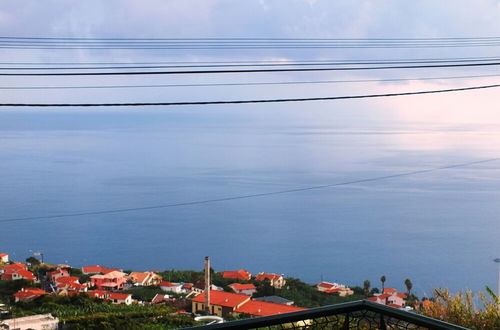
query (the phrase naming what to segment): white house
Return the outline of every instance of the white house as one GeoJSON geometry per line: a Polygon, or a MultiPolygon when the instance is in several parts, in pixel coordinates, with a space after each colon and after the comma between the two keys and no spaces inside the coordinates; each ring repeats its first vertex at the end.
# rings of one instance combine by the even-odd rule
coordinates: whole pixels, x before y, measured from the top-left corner
{"type": "Polygon", "coordinates": [[[6,328],[7,329],[25,330],[32,329],[37,330],[42,329],[46,330],[53,329],[58,329],[59,319],[55,317],[50,314],[39,314],[30,316],[15,318],[0,321],[0,329],[6,328]]]}
{"type": "Polygon", "coordinates": [[[9,255],[4,253],[0,253],[0,262],[7,263],[9,262],[9,255]]]}
{"type": "Polygon", "coordinates": [[[166,281],[164,281],[160,283],[159,286],[162,290],[169,292],[180,293],[184,292],[183,285],[184,284],[178,283],[174,283],[166,281]]]}

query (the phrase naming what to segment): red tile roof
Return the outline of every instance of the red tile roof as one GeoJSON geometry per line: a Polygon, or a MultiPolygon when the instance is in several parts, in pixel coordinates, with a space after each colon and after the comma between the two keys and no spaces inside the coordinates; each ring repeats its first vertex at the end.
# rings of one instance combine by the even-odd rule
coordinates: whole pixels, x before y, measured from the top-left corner
{"type": "Polygon", "coordinates": [[[0,258],[3,257],[8,256],[8,254],[2,253],[0,253],[0,258]]]}
{"type": "Polygon", "coordinates": [[[109,292],[101,290],[90,290],[86,292],[89,296],[98,298],[103,299],[107,296],[109,292]]]}
{"type": "Polygon", "coordinates": [[[248,284],[235,283],[228,285],[234,290],[240,291],[243,290],[256,290],[256,287],[252,284],[248,284]]]}
{"type": "Polygon", "coordinates": [[[260,301],[250,300],[239,307],[234,311],[241,313],[247,314],[255,316],[265,316],[279,314],[294,312],[305,310],[305,308],[290,306],[286,305],[260,301]]]}
{"type": "Polygon", "coordinates": [[[279,280],[282,276],[277,274],[267,273],[264,273],[260,274],[254,279],[258,281],[262,281],[266,279],[267,279],[271,281],[275,280],[279,280]]]}
{"type": "Polygon", "coordinates": [[[383,294],[382,294],[378,296],[376,297],[380,299],[385,299],[391,296],[391,294],[385,293],[383,294]]]}
{"type": "Polygon", "coordinates": [[[223,278],[239,279],[246,280],[250,280],[252,274],[245,270],[239,270],[237,271],[225,271],[221,272],[223,278]]]}
{"type": "Polygon", "coordinates": [[[403,293],[397,293],[396,296],[397,296],[404,299],[407,298],[407,295],[403,293]]]}
{"type": "Polygon", "coordinates": [[[82,272],[87,273],[100,273],[102,269],[102,267],[100,266],[86,266],[82,267],[82,272]]]}
{"type": "Polygon", "coordinates": [[[24,269],[20,269],[16,270],[11,270],[7,271],[3,274],[1,278],[4,279],[9,279],[9,280],[13,278],[12,274],[17,274],[28,280],[36,280],[36,278],[33,273],[24,269]]]}
{"type": "Polygon", "coordinates": [[[337,293],[342,290],[339,288],[333,288],[331,289],[326,290],[323,292],[328,293],[337,293]]]}
{"type": "Polygon", "coordinates": [[[182,288],[187,289],[191,289],[193,286],[193,284],[189,283],[187,283],[183,285],[182,288]]]}
{"type": "Polygon", "coordinates": [[[321,282],[317,284],[317,286],[325,288],[330,288],[334,286],[334,284],[326,282],[321,282]]]}
{"type": "Polygon", "coordinates": [[[397,289],[391,288],[384,288],[383,293],[393,293],[397,292],[397,289]]]}
{"type": "MultiPolygon", "coordinates": [[[[250,296],[232,293],[221,291],[210,290],[210,303],[213,305],[217,305],[227,307],[234,308],[238,306],[244,302],[250,299],[250,296]]],[[[194,302],[205,303],[205,293],[202,293],[191,300],[194,302]]]]}
{"type": "Polygon", "coordinates": [[[15,264],[11,264],[1,267],[0,268],[1,270],[2,268],[5,272],[9,271],[13,271],[23,269],[27,269],[27,266],[25,264],[19,263],[13,263],[15,264]]]}
{"type": "Polygon", "coordinates": [[[49,294],[43,290],[35,288],[25,288],[27,289],[22,289],[12,295],[20,300],[31,300],[46,294],[49,294]]]}
{"type": "Polygon", "coordinates": [[[128,298],[132,294],[119,293],[115,293],[113,292],[109,294],[108,298],[111,299],[124,300],[128,298]]]}
{"type": "Polygon", "coordinates": [[[56,282],[59,283],[64,283],[68,284],[73,283],[77,283],[79,280],[79,278],[74,276],[64,276],[56,279],[56,282]]]}

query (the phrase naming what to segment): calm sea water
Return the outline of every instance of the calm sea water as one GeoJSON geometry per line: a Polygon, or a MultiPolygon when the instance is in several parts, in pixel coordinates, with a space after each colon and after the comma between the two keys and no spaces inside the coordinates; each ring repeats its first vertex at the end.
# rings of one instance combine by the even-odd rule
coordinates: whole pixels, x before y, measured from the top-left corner
{"type": "MultiPolygon", "coordinates": [[[[263,109],[255,111],[243,106],[236,111],[224,108],[176,110],[106,111],[5,111],[0,113],[0,220],[37,216],[149,206],[271,192],[382,176],[490,158],[499,156],[499,125],[490,122],[481,124],[459,124],[380,117],[372,113],[340,111],[326,115],[318,112],[300,112],[301,105],[291,109],[263,109]]],[[[204,255],[209,255],[216,270],[243,269],[281,273],[313,283],[321,279],[359,286],[367,278],[376,286],[382,273],[388,277],[386,285],[404,290],[404,280],[410,277],[418,294],[429,294],[434,287],[447,286],[454,290],[467,288],[478,290],[487,285],[496,287],[497,269],[492,260],[500,254],[500,161],[351,185],[254,198],[131,212],[0,223],[0,252],[9,252],[14,259],[23,260],[34,251],[42,251],[48,263],[68,263],[77,267],[94,264],[140,270],[157,269],[202,269],[204,255]]]]}

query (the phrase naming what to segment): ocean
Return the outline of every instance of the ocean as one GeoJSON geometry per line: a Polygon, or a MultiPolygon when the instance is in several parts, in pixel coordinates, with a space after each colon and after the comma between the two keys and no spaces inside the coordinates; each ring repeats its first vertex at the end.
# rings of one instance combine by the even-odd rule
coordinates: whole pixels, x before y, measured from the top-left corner
{"type": "Polygon", "coordinates": [[[488,120],[472,122],[395,116],[393,112],[356,108],[345,102],[311,109],[307,103],[290,106],[224,106],[162,109],[7,110],[0,112],[0,250],[21,261],[40,250],[46,262],[69,264],[73,266],[98,265],[138,270],[202,269],[204,256],[211,256],[213,268],[218,271],[244,269],[254,272],[273,272],[315,283],[321,280],[361,286],[366,278],[375,286],[380,286],[380,275],[388,277],[385,286],[405,290],[404,279],[410,278],[417,294],[430,296],[433,288],[447,287],[454,291],[466,289],[482,290],[486,284],[496,289],[497,267],[492,260],[500,255],[500,160],[389,178],[382,177],[500,157],[500,122],[488,120]],[[126,212],[92,214],[25,220],[30,218],[137,208],[126,212]]]}

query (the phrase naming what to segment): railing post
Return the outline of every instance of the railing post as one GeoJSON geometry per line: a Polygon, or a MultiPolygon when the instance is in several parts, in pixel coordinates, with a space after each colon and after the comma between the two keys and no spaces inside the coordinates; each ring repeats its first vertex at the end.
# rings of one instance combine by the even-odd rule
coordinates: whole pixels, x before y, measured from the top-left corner
{"type": "Polygon", "coordinates": [[[387,328],[385,322],[385,320],[383,314],[380,314],[380,330],[386,330],[387,328]]]}
{"type": "Polygon", "coordinates": [[[344,323],[342,329],[345,330],[349,330],[350,321],[349,314],[350,313],[346,314],[344,323]]]}

